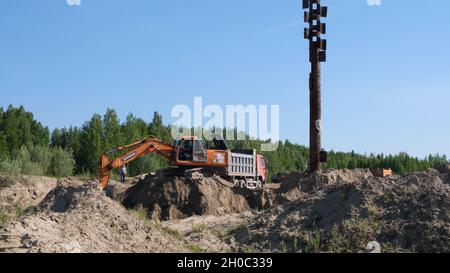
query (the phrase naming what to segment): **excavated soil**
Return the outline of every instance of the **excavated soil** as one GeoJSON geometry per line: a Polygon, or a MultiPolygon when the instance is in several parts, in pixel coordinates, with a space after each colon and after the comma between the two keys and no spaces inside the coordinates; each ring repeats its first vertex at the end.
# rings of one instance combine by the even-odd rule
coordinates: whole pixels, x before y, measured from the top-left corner
{"type": "Polygon", "coordinates": [[[56,187],[57,179],[45,177],[27,176],[18,176],[14,177],[4,176],[0,176],[0,226],[13,219],[19,216],[27,210],[31,210],[34,206],[38,205],[51,190],[56,187]]]}
{"type": "Polygon", "coordinates": [[[109,198],[98,188],[98,184],[94,182],[87,183],[77,180],[59,180],[57,185],[37,206],[36,211],[24,216],[20,220],[10,223],[0,230],[0,252],[43,252],[47,253],[60,252],[90,253],[107,252],[185,252],[184,242],[173,237],[157,225],[138,218],[133,212],[128,211],[118,203],[109,198]]]}
{"type": "Polygon", "coordinates": [[[304,177],[294,173],[281,188],[297,188],[298,192],[307,190],[310,194],[302,194],[299,199],[268,210],[256,217],[252,225],[236,230],[233,236],[243,248],[258,251],[294,252],[368,252],[368,244],[380,245],[383,252],[450,252],[450,171],[444,168],[441,172],[431,169],[425,172],[411,173],[404,177],[377,178],[372,176],[368,170],[345,171],[326,171],[311,177],[304,177]],[[311,187],[313,179],[317,180],[315,186],[311,187]]]}
{"type": "Polygon", "coordinates": [[[300,173],[293,173],[280,185],[272,185],[263,190],[252,190],[233,188],[231,183],[218,177],[207,177],[200,181],[185,178],[148,175],[133,179],[124,184],[112,182],[106,193],[99,190],[96,182],[84,182],[75,177],[58,180],[41,177],[0,177],[0,207],[2,214],[17,214],[19,208],[27,208],[7,222],[3,222],[0,229],[0,252],[79,252],[83,253],[114,252],[246,252],[369,252],[368,245],[380,245],[382,252],[450,252],[450,168],[446,166],[433,170],[383,178],[374,177],[369,170],[329,170],[310,176],[300,173]]]}
{"type": "Polygon", "coordinates": [[[236,242],[233,237],[229,236],[235,230],[243,226],[246,226],[250,224],[258,213],[250,211],[238,214],[232,214],[220,216],[214,216],[210,215],[202,216],[195,216],[184,219],[163,222],[162,225],[168,229],[173,231],[185,239],[188,246],[196,246],[197,251],[206,252],[222,253],[239,252],[239,246],[236,242]]]}
{"type": "Polygon", "coordinates": [[[251,210],[251,206],[243,195],[234,193],[231,183],[218,177],[206,177],[199,181],[184,177],[164,177],[146,176],[145,178],[130,188],[124,193],[120,194],[116,194],[124,206],[128,208],[139,209],[144,209],[147,211],[149,218],[156,220],[167,220],[182,219],[197,215],[221,215],[239,213],[251,210]]]}

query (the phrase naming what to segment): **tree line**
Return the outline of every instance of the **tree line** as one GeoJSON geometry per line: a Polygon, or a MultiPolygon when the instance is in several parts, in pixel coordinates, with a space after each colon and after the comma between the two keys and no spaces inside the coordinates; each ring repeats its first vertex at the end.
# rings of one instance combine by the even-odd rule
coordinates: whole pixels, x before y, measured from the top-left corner
{"type": "MultiPolygon", "coordinates": [[[[27,111],[22,107],[16,108],[9,106],[7,110],[0,108],[0,172],[6,173],[29,174],[42,174],[56,176],[73,175],[95,175],[99,157],[106,151],[110,151],[111,158],[118,156],[115,148],[131,143],[151,135],[169,143],[173,142],[171,135],[171,126],[164,124],[162,116],[156,111],[151,120],[147,121],[130,113],[122,123],[114,109],[107,109],[104,115],[95,114],[80,127],[56,128],[50,134],[49,129],[34,119],[33,114],[27,111]]],[[[396,173],[402,175],[408,172],[418,171],[433,167],[443,162],[448,162],[446,156],[432,155],[422,159],[403,153],[395,155],[372,154],[368,155],[362,154],[330,151],[328,155],[328,162],[324,164],[324,168],[391,168],[396,173]]],[[[268,167],[269,173],[274,174],[280,172],[305,171],[308,166],[309,151],[307,147],[287,141],[279,142],[278,149],[273,152],[261,152],[269,161],[268,167]]],[[[155,154],[149,154],[130,163],[128,167],[130,175],[135,175],[151,172],[168,166],[165,159],[155,154]]],[[[259,149],[264,140],[251,140],[247,137],[246,141],[230,141],[229,146],[233,149],[259,149]]]]}
{"type": "Polygon", "coordinates": [[[6,111],[0,107],[0,173],[18,175],[22,174],[37,175],[44,175],[60,177],[72,175],[73,173],[75,162],[73,158],[73,153],[68,146],[65,150],[61,147],[51,147],[49,144],[50,133],[48,128],[35,120],[32,113],[28,112],[23,107],[15,108],[10,105],[6,111]]]}

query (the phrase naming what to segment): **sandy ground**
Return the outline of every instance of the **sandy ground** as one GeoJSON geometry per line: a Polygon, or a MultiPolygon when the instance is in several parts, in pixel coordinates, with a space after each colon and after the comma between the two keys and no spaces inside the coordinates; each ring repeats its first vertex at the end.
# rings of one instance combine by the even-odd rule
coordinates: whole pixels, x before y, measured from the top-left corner
{"type": "Polygon", "coordinates": [[[124,184],[113,182],[106,192],[100,191],[95,181],[84,181],[74,177],[59,180],[43,177],[10,177],[0,176],[0,252],[62,252],[97,253],[112,252],[116,253],[177,252],[368,252],[367,245],[375,241],[384,252],[450,252],[450,168],[409,174],[403,177],[376,178],[367,170],[328,170],[308,177],[300,173],[293,173],[281,184],[273,185],[262,191],[251,191],[233,188],[220,178],[210,177],[199,182],[184,178],[158,178],[151,175],[133,178],[124,184]]]}

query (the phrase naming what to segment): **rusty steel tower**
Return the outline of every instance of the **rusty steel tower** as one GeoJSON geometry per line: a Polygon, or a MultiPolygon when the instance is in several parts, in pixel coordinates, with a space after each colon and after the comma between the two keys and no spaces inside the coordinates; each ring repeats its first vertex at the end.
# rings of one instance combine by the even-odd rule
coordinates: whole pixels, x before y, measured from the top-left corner
{"type": "Polygon", "coordinates": [[[321,18],[327,17],[328,10],[326,6],[322,6],[319,0],[303,0],[303,9],[308,10],[304,12],[304,21],[309,24],[309,27],[304,29],[304,38],[309,41],[309,60],[311,64],[311,71],[309,79],[310,101],[310,167],[309,172],[316,172],[320,170],[321,166],[321,162],[327,162],[327,153],[321,150],[321,133],[322,129],[321,104],[321,62],[326,62],[326,55],[327,41],[321,37],[322,34],[326,34],[326,24],[321,22],[321,18]]]}

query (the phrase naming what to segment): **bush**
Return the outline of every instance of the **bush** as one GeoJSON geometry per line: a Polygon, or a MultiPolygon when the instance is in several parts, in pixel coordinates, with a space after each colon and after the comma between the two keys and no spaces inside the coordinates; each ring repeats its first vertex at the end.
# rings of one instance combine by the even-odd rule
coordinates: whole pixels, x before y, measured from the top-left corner
{"type": "Polygon", "coordinates": [[[73,173],[75,162],[72,155],[72,152],[65,150],[61,148],[57,147],[58,148],[52,148],[52,153],[48,175],[59,177],[68,176],[72,175],[73,173]]]}
{"type": "Polygon", "coordinates": [[[43,171],[43,173],[48,174],[52,158],[54,153],[53,149],[51,149],[45,146],[32,146],[28,148],[28,150],[31,162],[35,162],[36,163],[40,166],[43,171]]]}
{"type": "Polygon", "coordinates": [[[13,175],[19,175],[21,174],[21,170],[20,163],[16,160],[5,160],[0,162],[0,173],[4,174],[13,175]]]}
{"type": "Polygon", "coordinates": [[[3,227],[5,225],[10,221],[11,217],[10,215],[5,212],[1,211],[0,212],[0,227],[3,227]]]}
{"type": "Polygon", "coordinates": [[[72,154],[72,152],[58,147],[53,148],[42,146],[30,146],[28,147],[24,146],[19,151],[15,159],[11,160],[5,160],[0,162],[0,173],[11,175],[37,175],[35,176],[46,175],[60,177],[72,175],[75,163],[72,154]]]}
{"type": "Polygon", "coordinates": [[[42,167],[42,163],[41,165],[40,162],[32,161],[29,150],[33,150],[33,147],[32,149],[28,149],[28,148],[24,146],[19,151],[16,157],[16,161],[18,161],[20,168],[20,174],[31,175],[42,175],[46,172],[45,171],[42,167]]]}

